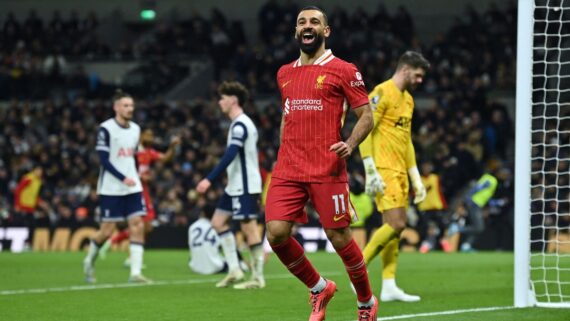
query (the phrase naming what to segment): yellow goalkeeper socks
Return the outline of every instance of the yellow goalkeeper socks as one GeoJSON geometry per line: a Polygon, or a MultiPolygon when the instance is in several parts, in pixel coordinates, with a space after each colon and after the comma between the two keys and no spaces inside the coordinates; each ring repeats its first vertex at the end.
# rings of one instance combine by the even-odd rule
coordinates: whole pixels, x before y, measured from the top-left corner
{"type": "Polygon", "coordinates": [[[366,265],[385,247],[393,238],[398,239],[398,235],[394,229],[388,224],[383,224],[373,235],[369,242],[365,247],[363,251],[364,260],[366,265]]]}
{"type": "Polygon", "coordinates": [[[399,253],[399,243],[400,239],[397,237],[388,242],[388,243],[380,253],[382,260],[383,271],[382,276],[383,276],[383,280],[388,279],[395,279],[396,272],[398,260],[397,260],[399,253]]]}

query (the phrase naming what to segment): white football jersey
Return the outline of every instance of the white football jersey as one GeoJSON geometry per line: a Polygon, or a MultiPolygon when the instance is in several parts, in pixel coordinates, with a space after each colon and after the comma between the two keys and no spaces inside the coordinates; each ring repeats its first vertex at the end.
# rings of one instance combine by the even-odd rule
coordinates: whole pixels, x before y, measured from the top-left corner
{"type": "Polygon", "coordinates": [[[212,227],[208,219],[204,218],[200,218],[189,227],[188,234],[188,240],[191,259],[189,263],[189,266],[192,271],[202,274],[212,274],[220,272],[224,268],[225,262],[220,253],[220,240],[216,232],[212,227]]]}
{"type": "Polygon", "coordinates": [[[109,159],[111,164],[122,174],[132,179],[137,183],[133,186],[128,186],[101,166],[98,181],[97,191],[99,195],[119,196],[142,192],[142,185],[136,167],[135,157],[140,135],[140,128],[135,122],[130,122],[127,128],[120,126],[114,118],[111,118],[102,123],[99,128],[96,147],[96,151],[105,151],[109,152],[109,159]]]}
{"type": "Polygon", "coordinates": [[[257,194],[261,193],[262,189],[261,175],[259,170],[258,153],[257,149],[258,133],[253,121],[246,115],[242,113],[231,122],[227,142],[228,147],[231,143],[240,147],[239,153],[229,165],[226,170],[228,179],[228,184],[225,190],[228,195],[233,196],[238,196],[246,194],[257,194]]]}

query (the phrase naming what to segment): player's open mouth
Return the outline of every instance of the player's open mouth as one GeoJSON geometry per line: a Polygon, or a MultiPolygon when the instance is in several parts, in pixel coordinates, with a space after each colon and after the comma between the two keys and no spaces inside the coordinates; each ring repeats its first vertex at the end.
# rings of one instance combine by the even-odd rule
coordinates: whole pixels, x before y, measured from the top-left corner
{"type": "Polygon", "coordinates": [[[315,41],[316,37],[316,35],[314,32],[308,31],[307,32],[303,32],[302,36],[302,40],[303,44],[309,44],[315,41]]]}

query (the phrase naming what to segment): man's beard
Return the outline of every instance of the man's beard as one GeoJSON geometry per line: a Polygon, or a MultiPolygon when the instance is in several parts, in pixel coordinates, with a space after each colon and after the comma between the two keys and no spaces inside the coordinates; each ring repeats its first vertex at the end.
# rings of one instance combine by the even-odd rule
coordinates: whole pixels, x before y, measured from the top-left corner
{"type": "Polygon", "coordinates": [[[411,92],[415,91],[416,87],[417,89],[417,84],[413,84],[409,83],[405,88],[407,91],[411,93],[411,92]]]}
{"type": "Polygon", "coordinates": [[[316,33],[314,37],[315,37],[314,41],[311,43],[307,44],[303,43],[303,38],[302,33],[297,37],[297,41],[299,45],[301,51],[305,53],[306,54],[311,55],[315,53],[320,47],[324,40],[324,39],[323,35],[316,33]]]}
{"type": "Polygon", "coordinates": [[[418,84],[414,84],[412,79],[410,78],[412,77],[407,77],[406,79],[406,83],[405,90],[406,90],[411,93],[412,92],[417,88],[418,84]]]}

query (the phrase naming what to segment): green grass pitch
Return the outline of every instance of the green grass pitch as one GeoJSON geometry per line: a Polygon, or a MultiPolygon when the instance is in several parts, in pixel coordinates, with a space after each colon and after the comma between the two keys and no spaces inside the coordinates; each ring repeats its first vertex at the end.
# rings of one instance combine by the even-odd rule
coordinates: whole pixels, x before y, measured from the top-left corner
{"type": "MultiPolygon", "coordinates": [[[[188,255],[186,251],[154,250],[145,252],[145,275],[155,281],[154,285],[133,286],[127,285],[128,270],[121,265],[126,253],[111,252],[106,260],[97,260],[97,283],[93,288],[83,283],[82,264],[83,253],[26,253],[20,254],[0,253],[0,318],[5,321],[20,320],[60,321],[65,320],[221,320],[281,320],[286,321],[307,320],[310,310],[307,291],[301,283],[290,275],[274,255],[270,255],[266,268],[267,288],[260,290],[215,289],[214,285],[223,275],[204,276],[191,273],[187,266],[188,255]]],[[[420,303],[380,303],[379,320],[570,320],[570,309],[544,309],[538,308],[512,309],[513,299],[513,253],[446,254],[440,253],[419,254],[415,253],[401,253],[398,269],[398,284],[408,292],[423,296],[420,303]],[[467,312],[449,315],[435,313],[446,311],[483,308],[487,307],[508,307],[500,310],[467,312]],[[395,318],[403,315],[411,315],[405,318],[395,318]]],[[[355,297],[350,290],[349,282],[339,258],[335,254],[320,252],[308,255],[322,275],[336,281],[339,289],[327,310],[327,321],[356,321],[355,297]]],[[[380,264],[377,258],[369,267],[374,293],[378,295],[381,283],[380,264]]]]}

